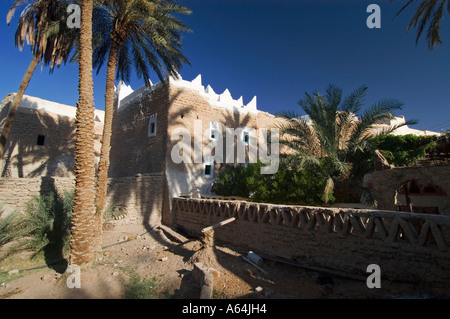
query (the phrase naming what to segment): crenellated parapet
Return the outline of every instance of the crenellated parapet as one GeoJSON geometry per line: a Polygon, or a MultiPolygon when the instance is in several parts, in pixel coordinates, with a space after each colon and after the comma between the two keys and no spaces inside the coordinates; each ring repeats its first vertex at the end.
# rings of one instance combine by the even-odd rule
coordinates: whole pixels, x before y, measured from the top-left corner
{"type": "Polygon", "coordinates": [[[174,86],[190,89],[198,93],[206,99],[211,106],[239,112],[247,113],[248,112],[257,113],[257,99],[255,95],[252,100],[246,104],[244,104],[242,96],[237,99],[233,98],[229,90],[225,89],[221,94],[216,93],[209,83],[205,88],[202,82],[202,78],[200,74],[191,81],[184,80],[179,73],[176,77],[170,76],[164,81],[154,84],[150,82],[147,86],[143,86],[135,91],[132,90],[131,87],[121,81],[116,89],[116,95],[118,99],[119,110],[125,109],[131,102],[138,98],[142,98],[144,94],[148,94],[167,83],[174,86]]]}

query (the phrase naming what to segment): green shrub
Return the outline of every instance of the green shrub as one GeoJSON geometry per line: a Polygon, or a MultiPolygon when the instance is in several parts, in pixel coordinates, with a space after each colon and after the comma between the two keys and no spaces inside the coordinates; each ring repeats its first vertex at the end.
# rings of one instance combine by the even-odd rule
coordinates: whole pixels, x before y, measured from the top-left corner
{"type": "Polygon", "coordinates": [[[225,167],[218,177],[214,185],[214,191],[217,195],[228,196],[237,196],[247,198],[260,202],[266,202],[280,204],[292,204],[313,205],[335,201],[332,192],[329,193],[326,201],[324,197],[324,191],[327,184],[327,180],[324,176],[319,167],[311,169],[294,169],[289,167],[281,161],[279,170],[274,174],[261,174],[260,171],[263,164],[259,162],[254,164],[244,165],[234,167],[232,166],[225,167]]]}
{"type": "Polygon", "coordinates": [[[0,222],[0,248],[9,242],[11,244],[0,257],[0,261],[14,254],[24,251],[30,251],[32,258],[42,253],[44,253],[48,261],[55,261],[61,258],[69,249],[71,220],[73,201],[73,191],[67,191],[60,197],[54,193],[44,196],[34,196],[26,206],[23,213],[13,212],[0,222]]]}
{"type": "Polygon", "coordinates": [[[426,152],[436,146],[437,137],[433,136],[418,136],[411,134],[401,136],[391,135],[385,135],[379,136],[374,139],[374,143],[389,163],[393,164],[398,167],[412,165],[418,160],[426,157],[426,152]]]}
{"type": "Polygon", "coordinates": [[[130,282],[126,285],[125,290],[125,299],[152,299],[154,296],[154,292],[156,285],[156,277],[149,279],[144,279],[140,277],[137,273],[133,273],[131,277],[130,282]]]}

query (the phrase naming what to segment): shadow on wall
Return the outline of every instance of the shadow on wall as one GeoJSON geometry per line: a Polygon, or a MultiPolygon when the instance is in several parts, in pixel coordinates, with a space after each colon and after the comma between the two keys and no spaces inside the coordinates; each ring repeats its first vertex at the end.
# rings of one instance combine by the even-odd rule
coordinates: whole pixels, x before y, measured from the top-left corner
{"type": "Polygon", "coordinates": [[[136,104],[128,106],[125,115],[116,113],[113,119],[113,133],[111,141],[111,162],[109,174],[114,181],[114,185],[110,184],[108,189],[109,207],[113,210],[122,210],[123,215],[130,215],[132,209],[148,231],[161,223],[167,192],[167,184],[165,180],[165,160],[169,138],[166,133],[169,124],[179,124],[183,121],[177,122],[180,115],[194,107],[187,107],[178,111],[170,118],[163,118],[180,94],[170,95],[168,88],[164,87],[158,93],[163,95],[155,98],[151,96],[154,92],[141,98],[136,104]],[[158,115],[156,136],[148,137],[148,120],[155,111],[158,115]]]}
{"type": "MultiPolygon", "coordinates": [[[[73,176],[74,169],[75,141],[75,121],[67,117],[32,109],[19,108],[15,116],[13,125],[6,146],[4,154],[2,158],[1,177],[19,177],[60,176],[73,176]]],[[[1,118],[9,109],[9,105],[5,105],[0,114],[1,118]]]]}
{"type": "MultiPolygon", "coordinates": [[[[203,194],[210,194],[212,185],[214,180],[225,165],[226,152],[231,150],[226,144],[225,128],[256,128],[255,123],[251,123],[251,119],[250,115],[239,112],[228,111],[224,112],[219,110],[203,114],[197,115],[203,112],[200,108],[197,113],[195,106],[189,105],[189,107],[170,114],[169,123],[169,133],[167,138],[170,138],[175,128],[184,127],[188,128],[190,135],[189,145],[182,145],[183,149],[190,149],[191,155],[191,163],[186,163],[183,161],[176,163],[171,159],[171,153],[175,145],[180,146],[183,141],[186,141],[186,137],[174,136],[174,140],[169,140],[166,158],[166,167],[167,189],[168,193],[164,200],[166,205],[163,217],[163,223],[170,226],[174,225],[176,221],[171,209],[172,202],[172,198],[182,195],[190,196],[195,198],[203,194]],[[194,163],[195,150],[193,145],[196,143],[194,130],[199,128],[194,125],[195,120],[200,120],[202,124],[201,128],[202,142],[202,159],[199,163],[194,163]],[[217,129],[222,133],[217,137],[221,139],[221,143],[217,143],[213,150],[209,150],[212,158],[205,158],[205,152],[207,147],[213,145],[214,142],[204,135],[209,133],[210,122],[217,122],[217,129]],[[207,172],[210,168],[212,172],[211,176],[207,172]],[[223,147],[220,152],[217,148],[218,146],[223,147]]],[[[236,146],[237,142],[236,137],[233,143],[234,158],[236,162],[237,151],[236,146]]],[[[205,105],[210,108],[209,104],[205,105]]]]}

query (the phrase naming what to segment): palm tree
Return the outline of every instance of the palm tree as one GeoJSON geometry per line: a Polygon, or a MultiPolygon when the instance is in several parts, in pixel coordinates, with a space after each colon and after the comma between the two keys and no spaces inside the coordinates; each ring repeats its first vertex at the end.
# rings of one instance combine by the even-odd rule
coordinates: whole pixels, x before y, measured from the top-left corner
{"type": "MultiPolygon", "coordinates": [[[[376,132],[372,131],[374,124],[383,120],[393,118],[391,111],[401,109],[403,103],[395,99],[384,99],[367,109],[361,114],[362,107],[367,90],[367,86],[362,86],[353,91],[349,96],[343,99],[343,91],[333,85],[329,85],[324,96],[315,91],[313,94],[305,93],[304,98],[299,104],[307,115],[302,117],[293,112],[282,112],[277,115],[286,119],[288,123],[280,125],[280,131],[281,143],[287,146],[291,151],[288,157],[291,162],[301,167],[316,168],[318,172],[325,172],[327,183],[324,194],[324,201],[328,199],[328,192],[334,189],[334,185],[340,178],[349,176],[359,154],[370,148],[371,138],[379,134],[387,134],[400,126],[394,126],[387,130],[376,132]]],[[[415,123],[410,120],[407,124],[415,123]]]]}
{"type": "MultiPolygon", "coordinates": [[[[114,84],[117,71],[117,77],[128,82],[133,64],[138,76],[148,85],[150,80],[150,68],[154,70],[161,81],[166,75],[176,76],[183,63],[189,63],[181,52],[181,36],[180,31],[190,31],[174,14],[189,14],[190,10],[183,6],[177,5],[171,0],[102,0],[94,10],[95,23],[94,28],[94,37],[97,41],[94,52],[94,67],[99,71],[103,64],[108,53],[105,98],[105,116],[100,159],[98,171],[96,203],[100,220],[106,203],[107,183],[107,176],[109,165],[110,144],[114,106],[114,84]]],[[[101,232],[101,221],[99,225],[101,232]]]]}
{"type": "Polygon", "coordinates": [[[75,179],[75,191],[73,207],[71,230],[70,251],[70,264],[81,265],[92,261],[94,254],[93,242],[95,241],[95,236],[99,236],[95,227],[96,220],[95,215],[95,171],[94,138],[94,100],[93,85],[92,62],[92,22],[93,0],[82,0],[81,13],[81,23],[79,43],[79,99],[77,103],[76,122],[75,179]]]}
{"type": "MultiPolygon", "coordinates": [[[[21,51],[26,41],[31,46],[33,57],[23,77],[18,91],[13,100],[4,126],[0,138],[0,156],[2,156],[5,148],[15,115],[31,78],[39,62],[43,63],[50,66],[50,72],[53,72],[55,66],[60,66],[62,62],[66,62],[72,49],[76,36],[75,31],[66,27],[65,12],[66,14],[67,2],[60,0],[34,0],[21,13],[15,35],[15,43],[21,51]]],[[[9,24],[17,8],[21,5],[30,1],[18,0],[14,2],[7,15],[7,24],[9,24]]]]}
{"type": "MultiPolygon", "coordinates": [[[[428,45],[428,49],[433,50],[438,45],[442,44],[440,36],[440,23],[442,19],[445,8],[445,6],[450,14],[450,1],[446,0],[422,0],[413,17],[410,21],[407,27],[407,33],[412,27],[417,28],[416,45],[426,26],[426,38],[428,45]]],[[[408,0],[406,4],[400,9],[394,19],[402,13],[406,9],[418,0],[408,0]]]]}

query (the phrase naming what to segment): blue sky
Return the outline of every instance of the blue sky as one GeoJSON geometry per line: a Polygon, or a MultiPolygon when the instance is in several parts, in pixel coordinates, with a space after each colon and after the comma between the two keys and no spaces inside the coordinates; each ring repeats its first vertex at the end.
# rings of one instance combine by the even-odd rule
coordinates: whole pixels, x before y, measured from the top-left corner
{"type": "MultiPolygon", "coordinates": [[[[193,13],[182,20],[194,31],[185,35],[183,41],[185,54],[191,62],[191,66],[185,65],[180,73],[184,79],[191,80],[201,73],[204,86],[210,84],[217,94],[228,88],[235,99],[243,96],[245,105],[256,95],[258,100],[258,109],[272,113],[282,110],[295,110],[302,114],[298,102],[306,92],[323,92],[330,82],[343,89],[345,95],[363,84],[369,88],[366,100],[366,107],[383,98],[397,98],[406,105],[396,115],[405,115],[407,119],[416,119],[420,122],[413,128],[439,131],[450,129],[450,15],[446,12],[441,25],[441,34],[444,44],[432,51],[428,50],[424,39],[415,44],[415,29],[406,34],[406,26],[414,12],[413,6],[393,22],[393,18],[405,1],[371,0],[271,0],[184,0],[180,2],[192,9],[193,13]],[[367,14],[366,9],[371,2],[381,7],[381,29],[369,29],[366,25],[367,14]]],[[[3,17],[0,24],[0,71],[0,97],[17,90],[31,58],[28,46],[21,53],[14,45],[14,34],[19,12],[15,16],[10,26],[6,27],[6,13],[14,0],[1,0],[0,13],[3,17]]],[[[78,66],[67,64],[49,75],[47,68],[37,69],[25,94],[75,106],[78,97],[78,66]]],[[[103,110],[105,81],[105,69],[94,77],[95,107],[103,110]]],[[[143,85],[142,79],[132,78],[131,85],[134,90],[143,85]]]]}

